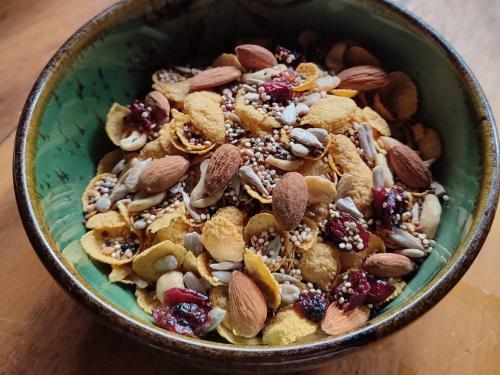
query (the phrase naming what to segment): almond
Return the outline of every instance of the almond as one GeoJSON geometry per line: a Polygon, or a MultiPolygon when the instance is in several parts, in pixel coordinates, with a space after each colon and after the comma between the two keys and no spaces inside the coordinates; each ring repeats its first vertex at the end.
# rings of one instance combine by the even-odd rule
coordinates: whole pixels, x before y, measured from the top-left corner
{"type": "Polygon", "coordinates": [[[229,299],[229,312],[231,320],[233,323],[233,330],[235,334],[248,338],[254,337],[263,329],[267,316],[267,306],[262,292],[252,280],[248,276],[243,273],[235,270],[230,277],[228,293],[229,299]]]}
{"type": "Polygon", "coordinates": [[[150,91],[145,98],[145,105],[151,108],[152,115],[155,120],[160,123],[164,122],[164,121],[168,120],[170,113],[170,105],[168,99],[161,92],[157,91],[150,91]]]}
{"type": "Polygon", "coordinates": [[[231,82],[240,78],[241,74],[240,70],[232,66],[223,66],[202,71],[190,79],[190,91],[194,91],[208,89],[220,86],[231,82]]]}
{"type": "Polygon", "coordinates": [[[411,188],[423,189],[430,186],[432,178],[431,172],[416,152],[407,146],[402,144],[398,144],[390,148],[389,155],[389,159],[393,170],[402,182],[411,188]]]}
{"type": "Polygon", "coordinates": [[[363,65],[349,68],[342,71],[337,75],[341,80],[340,85],[336,88],[343,89],[349,89],[361,91],[367,91],[377,89],[386,86],[389,82],[388,74],[380,68],[368,65],[363,65]]]}
{"type": "Polygon", "coordinates": [[[205,179],[205,186],[209,192],[214,192],[224,188],[229,184],[238,170],[241,161],[241,157],[239,152],[239,148],[230,144],[224,144],[218,148],[210,158],[207,169],[205,179]]]}
{"type": "Polygon", "coordinates": [[[321,323],[321,327],[324,332],[330,335],[340,335],[361,327],[369,320],[370,310],[364,306],[359,306],[349,311],[345,312],[334,303],[331,303],[327,310],[324,318],[321,323]]]}
{"type": "Polygon", "coordinates": [[[189,166],[189,161],[181,156],[166,156],[162,158],[154,160],[145,167],[139,178],[139,188],[149,193],[154,193],[164,191],[176,184],[187,171],[189,166]]]}
{"type": "Polygon", "coordinates": [[[235,49],[238,59],[244,68],[258,70],[266,68],[272,67],[278,64],[276,59],[272,52],[265,48],[261,46],[253,44],[244,44],[236,47],[235,49]]]}
{"type": "Polygon", "coordinates": [[[289,172],[284,175],[275,188],[272,197],[272,204],[273,214],[280,228],[287,231],[294,229],[302,220],[307,205],[308,195],[308,190],[306,182],[304,178],[300,173],[294,172],[289,172]]]}
{"type": "Polygon", "coordinates": [[[378,253],[370,256],[366,259],[363,268],[372,275],[378,277],[392,277],[397,278],[405,276],[411,273],[415,269],[415,264],[407,257],[403,255],[392,253],[378,253]]]}

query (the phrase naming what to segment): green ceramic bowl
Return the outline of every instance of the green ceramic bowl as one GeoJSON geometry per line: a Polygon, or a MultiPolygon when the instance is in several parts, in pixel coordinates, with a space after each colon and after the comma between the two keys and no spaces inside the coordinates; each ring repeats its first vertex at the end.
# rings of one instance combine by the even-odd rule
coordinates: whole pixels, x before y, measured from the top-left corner
{"type": "Polygon", "coordinates": [[[95,17],[67,41],[50,61],[38,78],[24,108],[18,129],[15,151],[14,179],[19,209],[28,235],[41,260],[59,283],[77,299],[118,329],[144,342],[198,364],[218,361],[217,369],[240,369],[271,368],[278,370],[302,368],[316,365],[345,351],[394,332],[426,312],[454,286],[476,257],[485,239],[494,215],[499,190],[498,169],[499,146],[494,119],[479,85],[468,68],[448,43],[429,27],[402,8],[388,1],[362,0],[257,0],[168,0],[160,1],[138,0],[120,2],[95,17]],[[444,156],[435,167],[434,173],[446,188],[451,198],[445,208],[437,239],[438,244],[403,293],[362,329],[346,335],[315,342],[279,347],[243,347],[182,337],[156,328],[149,317],[137,306],[131,289],[109,283],[103,268],[91,262],[82,250],[79,240],[84,231],[80,200],[81,193],[94,174],[97,160],[112,147],[105,135],[103,125],[108,108],[113,101],[126,103],[147,93],[151,72],[168,64],[227,50],[238,38],[268,36],[280,39],[294,38],[302,29],[314,29],[335,38],[346,37],[359,41],[382,59],[384,66],[405,71],[416,80],[420,91],[418,119],[439,130],[444,139],[444,156]]]}

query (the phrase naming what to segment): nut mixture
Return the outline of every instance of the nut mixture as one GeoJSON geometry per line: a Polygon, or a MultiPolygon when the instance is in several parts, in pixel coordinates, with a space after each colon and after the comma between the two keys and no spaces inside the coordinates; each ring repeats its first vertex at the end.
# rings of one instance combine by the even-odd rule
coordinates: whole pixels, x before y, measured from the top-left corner
{"type": "Polygon", "coordinates": [[[433,248],[441,214],[441,202],[449,200],[442,185],[434,180],[429,167],[442,155],[439,133],[414,120],[418,102],[417,88],[411,77],[401,71],[387,72],[373,54],[352,41],[305,43],[305,37],[296,49],[272,44],[241,44],[216,58],[210,67],[173,66],[153,74],[153,90],[142,100],[138,99],[126,106],[114,103],[108,112],[105,130],[117,149],[105,155],[82,197],[87,232],[80,242],[91,259],[111,265],[110,281],[135,285],[138,305],[150,314],[156,326],[183,335],[213,339],[218,335],[236,345],[282,345],[329,335],[340,335],[363,326],[385,304],[396,297],[433,248]]]}

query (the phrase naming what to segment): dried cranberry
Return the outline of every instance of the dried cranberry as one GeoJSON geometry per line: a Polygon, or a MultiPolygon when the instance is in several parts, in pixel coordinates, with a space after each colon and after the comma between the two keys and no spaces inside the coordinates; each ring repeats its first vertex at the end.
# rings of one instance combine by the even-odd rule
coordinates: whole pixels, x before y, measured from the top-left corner
{"type": "Polygon", "coordinates": [[[367,272],[363,270],[359,270],[357,271],[349,271],[348,273],[336,287],[334,291],[334,297],[341,304],[344,311],[349,311],[364,303],[366,298],[370,291],[370,285],[367,272]]]}
{"type": "Polygon", "coordinates": [[[148,130],[153,129],[156,125],[152,117],[151,111],[149,111],[147,107],[143,103],[136,99],[130,106],[130,113],[128,117],[129,121],[148,130]]]}
{"type": "Polygon", "coordinates": [[[285,104],[289,101],[292,100],[293,96],[292,90],[290,85],[285,82],[276,80],[274,81],[267,82],[263,84],[266,93],[271,97],[273,101],[278,103],[285,104]]]}
{"type": "Polygon", "coordinates": [[[390,229],[397,225],[401,222],[401,215],[407,210],[408,198],[403,188],[395,184],[392,188],[386,188],[382,186],[377,186],[373,187],[373,206],[375,219],[379,220],[385,228],[390,229]]]}
{"type": "Polygon", "coordinates": [[[174,288],[165,292],[164,297],[164,309],[153,309],[153,320],[156,325],[167,330],[188,336],[199,336],[202,332],[203,328],[210,324],[210,320],[209,312],[211,309],[211,304],[207,296],[203,295],[192,290],[186,289],[174,288]]]}
{"type": "Polygon", "coordinates": [[[367,296],[366,295],[365,303],[370,304],[378,304],[384,301],[394,292],[395,288],[392,284],[387,281],[373,278],[369,277],[368,281],[370,285],[370,289],[367,296]]]}
{"type": "Polygon", "coordinates": [[[168,307],[174,306],[180,303],[194,303],[203,306],[209,305],[210,303],[208,297],[191,289],[173,288],[166,291],[164,295],[164,305],[168,307]]]}
{"type": "Polygon", "coordinates": [[[339,215],[330,217],[325,226],[325,233],[328,239],[329,239],[341,247],[341,249],[351,252],[359,252],[366,248],[369,242],[371,234],[367,231],[355,217],[348,213],[344,212],[339,212],[339,215]]]}
{"type": "Polygon", "coordinates": [[[307,318],[312,321],[316,322],[320,322],[324,317],[328,306],[328,302],[326,297],[324,293],[315,292],[311,291],[305,291],[300,294],[298,300],[294,303],[294,307],[297,311],[301,313],[307,318]]]}

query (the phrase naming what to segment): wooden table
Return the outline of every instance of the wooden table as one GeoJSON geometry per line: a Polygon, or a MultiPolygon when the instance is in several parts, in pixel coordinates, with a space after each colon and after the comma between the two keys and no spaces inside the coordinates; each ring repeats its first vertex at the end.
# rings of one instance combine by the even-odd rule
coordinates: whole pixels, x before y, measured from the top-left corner
{"type": "MultiPolygon", "coordinates": [[[[161,354],[103,326],[92,314],[74,301],[59,288],[38,260],[27,239],[18,216],[11,180],[11,159],[15,129],[22,106],[37,75],[50,56],[82,23],[114,1],[110,0],[69,1],[65,0],[1,0],[0,5],[0,114],[0,211],[0,237],[2,244],[0,267],[0,374],[133,374],[186,373],[182,363],[167,363],[161,354]]],[[[489,237],[479,257],[463,279],[444,300],[423,317],[408,327],[386,339],[336,361],[332,365],[316,372],[324,374],[491,374],[500,373],[500,271],[500,254],[497,250],[500,242],[500,218],[497,217],[489,237]]],[[[497,66],[500,59],[500,3],[490,0],[467,1],[463,0],[403,0],[403,4],[430,23],[456,47],[476,74],[486,92],[497,118],[500,119],[500,71],[497,66]]]]}

